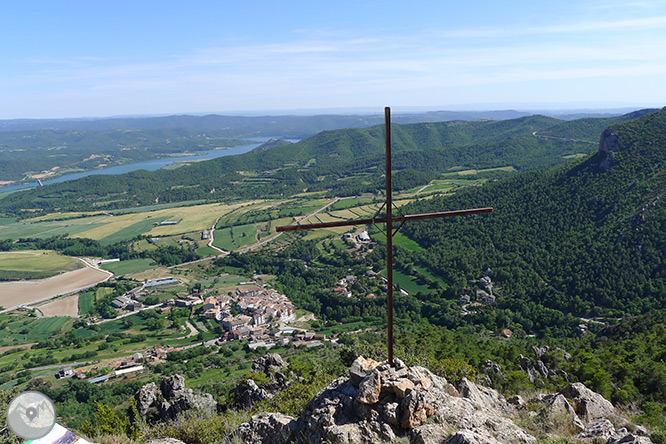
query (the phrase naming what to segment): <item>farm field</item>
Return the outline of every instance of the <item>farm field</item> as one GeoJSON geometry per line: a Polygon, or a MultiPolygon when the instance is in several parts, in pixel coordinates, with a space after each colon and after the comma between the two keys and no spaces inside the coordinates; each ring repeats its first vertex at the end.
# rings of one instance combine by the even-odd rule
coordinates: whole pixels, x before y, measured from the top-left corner
{"type": "Polygon", "coordinates": [[[233,250],[243,246],[251,244],[256,242],[257,230],[255,224],[246,224],[220,229],[216,229],[214,235],[215,239],[214,240],[213,245],[224,250],[233,250]]]}
{"type": "Polygon", "coordinates": [[[79,295],[73,295],[63,298],[59,298],[51,301],[36,308],[46,317],[54,317],[59,316],[66,317],[64,316],[74,317],[78,316],[78,307],[79,295]]]}
{"type": "Polygon", "coordinates": [[[71,319],[67,317],[39,318],[20,316],[2,316],[0,325],[4,326],[0,331],[0,346],[5,346],[29,343],[51,338],[52,336],[61,332],[63,328],[71,319]]]}
{"type": "Polygon", "coordinates": [[[93,307],[95,302],[95,291],[87,291],[79,294],[78,297],[78,312],[83,315],[91,313],[93,307]]]}
{"type": "Polygon", "coordinates": [[[60,255],[52,251],[37,250],[32,251],[0,252],[0,280],[40,279],[52,276],[64,271],[70,271],[82,267],[81,263],[72,257],[60,255]]]}
{"type": "Polygon", "coordinates": [[[82,268],[45,279],[36,281],[0,282],[0,305],[6,309],[47,299],[55,296],[72,292],[91,286],[108,279],[109,275],[107,272],[91,268],[82,268]]]}
{"type": "MultiPolygon", "coordinates": [[[[428,292],[431,290],[426,286],[417,283],[417,279],[412,276],[407,275],[402,272],[398,270],[394,270],[393,274],[394,278],[394,282],[410,294],[415,294],[419,292],[428,292]]],[[[387,274],[385,268],[381,273],[385,278],[387,274]]]]}
{"type": "Polygon", "coordinates": [[[130,260],[109,263],[102,265],[102,268],[111,272],[116,276],[120,276],[131,273],[136,273],[144,271],[152,268],[156,265],[152,259],[132,259],[130,260]]]}

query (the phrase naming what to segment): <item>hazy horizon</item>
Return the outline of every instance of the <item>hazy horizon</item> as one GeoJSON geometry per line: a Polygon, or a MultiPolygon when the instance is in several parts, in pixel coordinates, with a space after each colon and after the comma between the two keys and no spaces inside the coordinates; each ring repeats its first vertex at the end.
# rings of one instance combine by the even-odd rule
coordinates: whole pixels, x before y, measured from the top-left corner
{"type": "Polygon", "coordinates": [[[261,0],[247,3],[206,1],[189,4],[154,1],[103,3],[69,0],[56,3],[9,2],[3,7],[0,72],[0,119],[35,118],[61,118],[218,113],[316,112],[320,110],[381,109],[388,105],[394,109],[447,110],[510,109],[593,109],[663,107],[666,102],[666,89],[663,85],[666,66],[666,1],[616,0],[569,0],[547,3],[522,0],[502,4],[476,1],[452,3],[433,0],[352,2],[347,0],[332,3],[293,1],[278,3],[261,0]]]}

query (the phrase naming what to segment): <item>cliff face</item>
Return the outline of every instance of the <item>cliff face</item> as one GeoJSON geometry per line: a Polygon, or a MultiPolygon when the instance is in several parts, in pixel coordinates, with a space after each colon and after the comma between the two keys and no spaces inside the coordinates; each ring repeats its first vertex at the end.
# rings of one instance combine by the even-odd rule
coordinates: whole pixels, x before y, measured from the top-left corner
{"type": "Polygon", "coordinates": [[[349,377],[337,379],[311,400],[299,419],[273,413],[264,413],[252,417],[251,421],[240,426],[232,435],[245,444],[320,443],[345,444],[373,443],[448,444],[479,444],[536,443],[538,437],[572,437],[576,442],[633,443],[651,443],[645,430],[630,423],[606,400],[580,383],[570,384],[558,393],[534,395],[527,399],[516,396],[507,400],[496,391],[463,379],[456,388],[444,378],[435,375],[423,367],[408,367],[398,360],[394,366],[359,357],[350,368],[349,377]]]}
{"type": "Polygon", "coordinates": [[[607,129],[602,134],[600,140],[598,152],[600,159],[598,167],[599,171],[606,171],[610,168],[611,162],[615,152],[619,149],[619,140],[616,134],[614,134],[611,130],[607,129]]]}

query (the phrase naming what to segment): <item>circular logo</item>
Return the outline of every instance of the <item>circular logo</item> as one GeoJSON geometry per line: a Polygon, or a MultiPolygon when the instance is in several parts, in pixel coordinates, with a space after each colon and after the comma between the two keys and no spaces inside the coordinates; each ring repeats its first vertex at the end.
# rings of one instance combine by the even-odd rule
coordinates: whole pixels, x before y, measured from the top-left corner
{"type": "Polygon", "coordinates": [[[34,391],[27,391],[16,396],[9,404],[7,410],[7,426],[17,435],[26,439],[38,439],[48,434],[54,426],[56,418],[54,405],[50,399],[42,393],[34,391]]]}

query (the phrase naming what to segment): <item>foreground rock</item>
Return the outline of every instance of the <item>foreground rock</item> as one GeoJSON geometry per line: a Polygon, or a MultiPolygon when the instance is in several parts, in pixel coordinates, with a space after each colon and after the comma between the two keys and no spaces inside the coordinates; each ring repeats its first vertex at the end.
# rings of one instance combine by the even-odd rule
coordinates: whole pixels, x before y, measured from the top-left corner
{"type": "MultiPolygon", "coordinates": [[[[601,396],[579,383],[570,384],[559,393],[535,396],[529,399],[516,396],[506,400],[496,390],[479,385],[464,378],[457,387],[423,367],[408,367],[397,359],[394,366],[360,357],[351,365],[348,378],[340,378],[332,382],[311,400],[299,418],[273,413],[261,413],[242,425],[231,435],[246,444],[323,443],[338,444],[368,444],[401,442],[413,444],[511,444],[534,443],[538,440],[530,432],[513,422],[518,419],[535,434],[556,438],[564,437],[573,438],[574,442],[617,444],[623,443],[646,444],[651,443],[644,429],[632,427],[633,433],[613,425],[622,422],[618,413],[610,403],[601,396]],[[538,407],[535,411],[526,409],[527,404],[538,407]]],[[[285,371],[284,367],[275,368],[275,358],[257,364],[257,371],[285,371]]]]}

